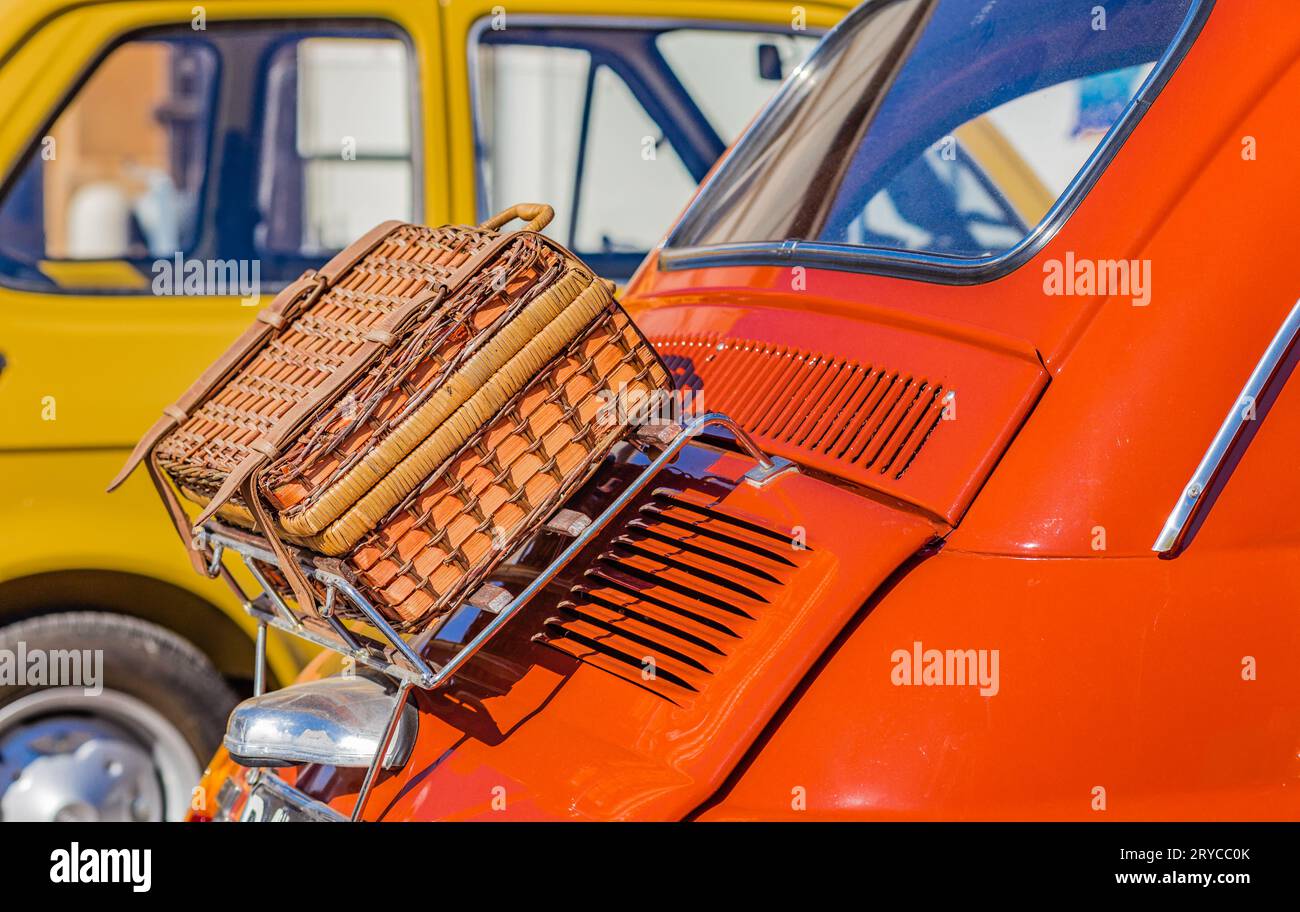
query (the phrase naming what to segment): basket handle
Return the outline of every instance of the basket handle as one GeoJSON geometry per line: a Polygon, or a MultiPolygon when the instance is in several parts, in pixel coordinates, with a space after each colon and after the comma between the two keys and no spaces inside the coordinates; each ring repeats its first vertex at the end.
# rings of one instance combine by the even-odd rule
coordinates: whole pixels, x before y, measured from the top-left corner
{"type": "Polygon", "coordinates": [[[539,231],[546,227],[552,220],[554,216],[554,211],[552,207],[545,204],[529,203],[522,203],[513,206],[482,222],[479,227],[488,230],[497,230],[517,218],[527,222],[523,230],[528,231],[539,231]]]}

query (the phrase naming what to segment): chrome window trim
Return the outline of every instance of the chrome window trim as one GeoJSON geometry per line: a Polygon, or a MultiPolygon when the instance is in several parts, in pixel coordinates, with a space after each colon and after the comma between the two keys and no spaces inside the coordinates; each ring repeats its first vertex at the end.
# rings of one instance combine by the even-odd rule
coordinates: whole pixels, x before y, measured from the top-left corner
{"type": "MultiPolygon", "coordinates": [[[[1042,220],[1013,248],[995,256],[979,258],[960,258],[922,252],[803,240],[752,242],[675,248],[672,243],[705,199],[709,186],[726,175],[734,160],[734,151],[765,125],[766,120],[798,73],[792,74],[735,145],[720,168],[707,180],[658,250],[658,269],[668,271],[738,265],[804,265],[850,272],[881,275],[953,285],[979,284],[1003,277],[1031,260],[1060,230],[1084,200],[1191,49],[1217,0],[1194,0],[1178,32],[1131,101],[1042,220]]],[[[894,0],[872,0],[859,9],[865,14],[894,0]]],[[[825,36],[822,42],[842,26],[843,22],[825,36]]]]}
{"type": "Polygon", "coordinates": [[[1151,550],[1160,554],[1168,554],[1177,547],[1198,507],[1204,500],[1203,496],[1221,467],[1228,452],[1249,420],[1254,420],[1253,409],[1300,332],[1300,301],[1298,299],[1262,355],[1230,409],[1165,522],[1151,550]]]}
{"type": "MultiPolygon", "coordinates": [[[[771,23],[763,23],[742,19],[693,19],[686,17],[645,17],[547,14],[524,14],[512,15],[507,12],[507,32],[511,23],[532,28],[551,26],[599,29],[686,29],[740,32],[763,32],[792,36],[806,35],[824,40],[828,30],[810,26],[801,31],[771,23]]],[[[481,75],[479,70],[478,43],[483,33],[491,28],[492,14],[475,19],[467,33],[466,56],[472,131],[472,147],[475,188],[475,206],[480,221],[492,216],[485,197],[478,148],[482,127],[479,104],[481,75]]]]}

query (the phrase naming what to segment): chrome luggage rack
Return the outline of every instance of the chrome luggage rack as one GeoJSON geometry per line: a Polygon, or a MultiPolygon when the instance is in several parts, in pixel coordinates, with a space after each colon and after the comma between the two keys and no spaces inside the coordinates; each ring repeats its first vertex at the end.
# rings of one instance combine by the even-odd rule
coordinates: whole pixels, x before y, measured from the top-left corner
{"type": "MultiPolygon", "coordinates": [[[[723,413],[709,412],[683,424],[652,424],[641,427],[636,434],[637,443],[661,451],[598,516],[591,518],[571,510],[558,509],[542,527],[572,538],[568,545],[517,594],[488,583],[421,632],[406,639],[360,591],[349,569],[337,559],[299,555],[305,575],[324,586],[325,597],[319,610],[287,601],[268,579],[264,567],[279,568],[279,560],[262,537],[209,520],[195,537],[195,548],[210,552],[208,576],[225,580],[257,623],[253,695],[260,696],[266,689],[266,640],[268,627],[274,627],[351,658],[388,676],[398,685],[392,719],[362,784],[352,819],[358,820],[390,744],[411,688],[432,690],[444,685],[636,497],[690,440],[711,426],[725,427],[758,464],[743,477],[746,482],[759,488],[780,475],[798,470],[792,461],[767,455],[736,422],[723,413]],[[432,661],[426,655],[430,642],[466,609],[494,615],[473,637],[442,661],[432,661]],[[228,553],[236,554],[262,591],[250,597],[223,561],[228,553]],[[357,610],[377,637],[348,627],[336,612],[343,601],[357,610]]],[[[277,779],[299,802],[318,810],[324,806],[277,779]]],[[[254,769],[248,784],[274,777],[269,770],[254,769]]]]}
{"type": "Polygon", "coordinates": [[[386,674],[399,683],[431,690],[448,682],[535,594],[545,587],[666,466],[689,441],[710,426],[725,426],[758,464],[744,476],[749,483],[760,487],[778,475],[797,469],[791,461],[766,455],[743,429],[725,414],[713,412],[694,418],[685,425],[645,426],[637,436],[642,442],[663,447],[660,452],[595,519],[569,510],[558,510],[543,528],[573,536],[570,544],[517,595],[488,584],[408,641],[393,627],[357,587],[350,571],[342,562],[331,558],[299,558],[305,574],[324,586],[325,598],[319,612],[287,601],[268,580],[263,567],[279,567],[279,560],[261,537],[211,520],[196,535],[195,547],[212,552],[207,575],[225,580],[234,590],[248,612],[258,622],[254,690],[259,695],[265,688],[265,636],[268,625],[341,653],[386,674]],[[495,615],[479,632],[446,660],[434,663],[423,655],[429,642],[467,607],[495,615]],[[227,551],[237,554],[262,591],[251,598],[223,564],[227,551]],[[341,599],[355,608],[382,640],[348,628],[336,614],[341,599]]]}

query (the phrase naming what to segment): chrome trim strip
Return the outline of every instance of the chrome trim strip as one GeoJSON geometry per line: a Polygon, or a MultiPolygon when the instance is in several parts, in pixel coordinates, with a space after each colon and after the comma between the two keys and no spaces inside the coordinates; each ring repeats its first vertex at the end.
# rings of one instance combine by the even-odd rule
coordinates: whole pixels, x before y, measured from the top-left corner
{"type": "Polygon", "coordinates": [[[1156,553],[1168,553],[1176,547],[1209,486],[1233,443],[1248,421],[1254,420],[1253,409],[1260,394],[1268,384],[1300,331],[1300,300],[1298,300],[1267,347],[1229,411],[1168,517],[1152,548],[1156,553]]]}
{"type": "Polygon", "coordinates": [[[349,822],[349,818],[323,803],[314,799],[280,779],[274,773],[264,769],[256,771],[258,775],[249,774],[249,797],[255,788],[266,790],[285,803],[311,817],[317,822],[349,822]]]}
{"type": "MultiPolygon", "coordinates": [[[[1114,124],[1042,220],[1018,244],[1004,253],[989,257],[964,259],[922,252],[863,247],[806,240],[766,241],[683,247],[672,246],[696,213],[713,203],[707,198],[709,187],[723,178],[734,161],[735,151],[760,130],[800,70],[795,70],[704,184],[659,247],[658,269],[668,271],[736,265],[806,265],[850,272],[884,275],[954,285],[979,284],[1003,277],[1028,262],[1059,232],[1100,178],[1193,45],[1217,0],[1194,0],[1176,36],[1114,124]]],[[[815,64],[822,47],[820,43],[804,64],[815,64]]],[[[823,38],[823,44],[845,23],[840,23],[823,38]]]]}
{"type": "Polygon", "coordinates": [[[261,696],[265,691],[266,654],[267,640],[267,623],[263,620],[258,620],[255,648],[255,658],[253,696],[261,696]]]}

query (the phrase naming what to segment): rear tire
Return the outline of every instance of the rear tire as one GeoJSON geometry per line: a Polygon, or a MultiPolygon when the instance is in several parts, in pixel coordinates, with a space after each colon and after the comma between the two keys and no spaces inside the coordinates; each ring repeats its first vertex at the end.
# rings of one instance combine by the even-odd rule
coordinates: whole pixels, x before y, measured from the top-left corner
{"type": "Polygon", "coordinates": [[[103,693],[94,694],[94,661],[86,668],[85,679],[71,686],[33,685],[0,687],[0,819],[181,819],[187,810],[197,778],[221,740],[228,714],[238,699],[207,657],[189,642],[161,626],[124,615],[98,612],[69,612],[40,616],[0,628],[0,651],[16,669],[18,655],[88,650],[103,653],[98,684],[103,693]]]}

